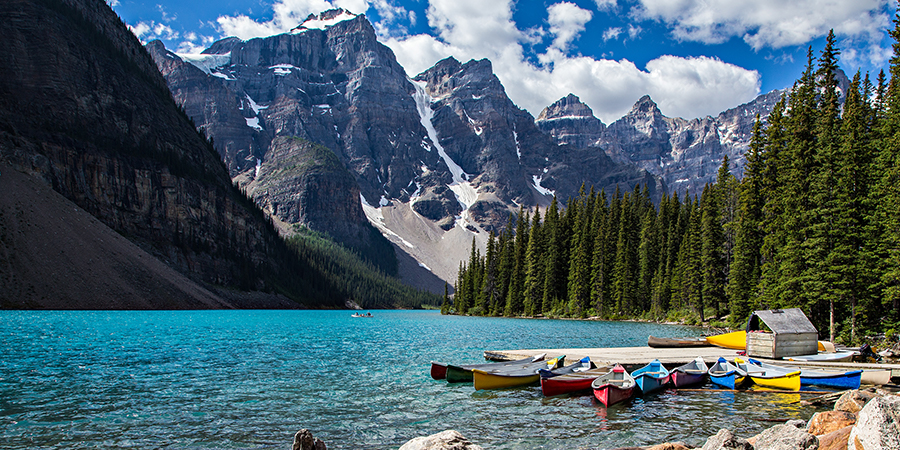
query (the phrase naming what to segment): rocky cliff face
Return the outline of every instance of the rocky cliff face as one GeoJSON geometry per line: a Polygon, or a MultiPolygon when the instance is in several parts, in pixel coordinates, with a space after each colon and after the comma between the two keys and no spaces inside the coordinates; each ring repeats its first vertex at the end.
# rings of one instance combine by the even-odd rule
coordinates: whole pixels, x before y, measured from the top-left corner
{"type": "Polygon", "coordinates": [[[633,164],[662,179],[669,192],[700,194],[705,184],[715,182],[716,174],[724,156],[729,156],[731,172],[740,177],[745,160],[744,154],[748,147],[754,121],[757,114],[764,120],[782,95],[782,91],[774,91],[758,97],[751,102],[726,111],[714,117],[709,116],[691,120],[665,117],[648,95],[639,99],[628,114],[606,127],[575,97],[570,95],[544,110],[538,120],[539,126],[559,141],[585,147],[602,149],[614,160],[622,164],[633,164]]]}
{"type": "MultiPolygon", "coordinates": [[[[104,2],[91,0],[11,0],[0,5],[0,29],[7,43],[0,50],[0,147],[0,159],[12,168],[37,177],[88,213],[180,272],[199,282],[243,289],[271,290],[273,277],[285,276],[292,259],[285,256],[284,244],[262,214],[234,186],[217,153],[194,128],[174,102],[152,59],[133,35],[104,2]]],[[[147,292],[150,306],[159,293],[147,292]]],[[[171,304],[171,299],[160,299],[161,304],[171,304]]]]}

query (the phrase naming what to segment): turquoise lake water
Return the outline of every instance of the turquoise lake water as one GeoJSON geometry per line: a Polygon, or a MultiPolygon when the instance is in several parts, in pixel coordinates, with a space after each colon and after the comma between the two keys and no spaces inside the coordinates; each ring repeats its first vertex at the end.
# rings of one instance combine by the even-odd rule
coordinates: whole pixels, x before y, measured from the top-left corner
{"type": "Polygon", "coordinates": [[[433,311],[373,311],[374,319],[353,319],[348,311],[0,311],[0,447],[6,449],[63,448],[210,448],[288,449],[295,431],[307,427],[331,449],[395,449],[412,438],[454,428],[485,449],[599,449],[680,441],[697,447],[723,427],[747,438],[775,424],[765,420],[787,418],[808,419],[816,410],[795,404],[800,394],[746,394],[666,391],[607,408],[589,396],[542,397],[539,387],[476,392],[470,384],[449,384],[429,378],[430,360],[464,363],[483,362],[483,350],[530,348],[623,347],[646,345],[647,336],[674,337],[700,334],[696,328],[639,323],[485,318],[443,316],[433,311]]]}

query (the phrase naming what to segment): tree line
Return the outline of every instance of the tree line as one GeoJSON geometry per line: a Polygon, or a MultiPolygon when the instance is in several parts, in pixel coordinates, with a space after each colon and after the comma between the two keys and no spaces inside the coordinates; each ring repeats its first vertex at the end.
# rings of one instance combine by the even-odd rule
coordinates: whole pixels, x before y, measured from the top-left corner
{"type": "Polygon", "coordinates": [[[754,309],[800,307],[824,336],[853,344],[872,331],[894,333],[900,321],[900,111],[900,15],[889,32],[894,41],[889,77],[882,70],[874,82],[857,72],[844,93],[836,79],[839,51],[832,31],[817,58],[810,46],[805,71],[763,121],[757,115],[741,180],[730,174],[727,156],[723,161],[714,184],[707,184],[700,195],[666,195],[654,206],[646,187],[610,194],[584,189],[563,206],[555,198],[546,210],[520,210],[500,233],[491,235],[484,254],[473,245],[468,261],[461,263],[452,301],[445,295],[443,313],[501,316],[597,317],[607,319],[683,320],[690,324],[727,318],[727,325],[741,328],[754,309]]]}

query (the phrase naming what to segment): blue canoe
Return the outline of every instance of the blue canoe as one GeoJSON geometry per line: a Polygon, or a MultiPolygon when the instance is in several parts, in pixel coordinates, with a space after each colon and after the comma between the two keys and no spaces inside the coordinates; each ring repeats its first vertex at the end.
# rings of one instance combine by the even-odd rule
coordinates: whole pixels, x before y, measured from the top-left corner
{"type": "Polygon", "coordinates": [[[716,363],[709,369],[708,374],[711,381],[716,384],[733,390],[742,385],[745,381],[749,379],[745,371],[732,364],[722,357],[719,357],[716,363]]]}
{"type": "Polygon", "coordinates": [[[862,370],[842,371],[833,371],[813,368],[787,367],[779,365],[762,363],[752,359],[749,361],[754,362],[764,368],[768,367],[792,370],[800,369],[800,374],[801,386],[805,386],[812,385],[842,389],[860,389],[862,370]]]}
{"type": "Polygon", "coordinates": [[[635,379],[637,386],[644,395],[660,389],[668,383],[669,379],[669,372],[661,363],[657,358],[645,366],[632,372],[631,376],[635,379]]]}

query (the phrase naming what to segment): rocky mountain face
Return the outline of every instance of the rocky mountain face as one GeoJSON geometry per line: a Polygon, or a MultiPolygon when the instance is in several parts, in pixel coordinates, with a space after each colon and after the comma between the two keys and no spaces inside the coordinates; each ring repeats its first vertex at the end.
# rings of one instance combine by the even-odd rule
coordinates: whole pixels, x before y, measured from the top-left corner
{"type": "MultiPolygon", "coordinates": [[[[0,155],[4,177],[9,168],[38,178],[74,205],[195,282],[241,290],[271,291],[275,284],[302,293],[302,286],[291,286],[289,271],[300,269],[265,216],[235,187],[218,154],[177,106],[150,56],[107,4],[98,0],[10,0],[0,4],[0,29],[6,43],[0,47],[0,155]]],[[[89,286],[80,293],[101,292],[113,301],[101,307],[167,307],[195,304],[184,290],[177,294],[167,290],[141,292],[141,303],[116,303],[116,293],[105,280],[80,271],[79,281],[89,286]]],[[[34,307],[91,307],[90,301],[66,305],[49,297],[52,293],[23,282],[21,265],[0,263],[3,280],[13,282],[0,291],[9,300],[34,307]]],[[[161,271],[151,272],[137,266],[126,278],[143,280],[140,286],[169,285],[161,271]]],[[[39,269],[30,279],[55,277],[51,267],[39,269]]],[[[36,243],[19,243],[31,252],[54,251],[36,243]]],[[[28,220],[15,224],[27,237],[28,220]]],[[[241,305],[261,308],[261,302],[241,305]]],[[[57,208],[48,204],[32,208],[57,208]]]]}
{"type": "Polygon", "coordinates": [[[662,179],[669,192],[700,194],[706,183],[713,183],[724,156],[728,156],[732,173],[740,176],[745,161],[744,154],[748,147],[756,114],[764,120],[782,95],[782,91],[774,91],[758,97],[752,101],[721,113],[715,117],[709,116],[691,120],[665,117],[650,97],[646,95],[637,101],[630,112],[607,127],[594,117],[589,108],[572,95],[562,99],[544,110],[538,120],[538,125],[560,142],[600,149],[618,163],[633,164],[662,179]]]}
{"type": "MultiPolygon", "coordinates": [[[[744,155],[748,148],[757,113],[764,122],[774,106],[787,91],[777,90],[761,95],[749,102],[723,112],[714,117],[710,116],[695,119],[671,118],[664,116],[650,96],[644,96],[637,101],[630,112],[608,126],[595,117],[589,107],[572,94],[547,107],[537,119],[538,126],[560,143],[578,147],[603,149],[607,155],[620,164],[632,164],[662,179],[668,192],[700,194],[707,183],[714,183],[724,157],[728,155],[731,174],[741,177],[746,160],[744,155]]],[[[839,68],[836,73],[842,102],[844,93],[849,88],[849,80],[839,68]]]]}
{"type": "MultiPolygon", "coordinates": [[[[340,230],[359,229],[357,212],[345,216],[334,212],[327,221],[308,219],[316,208],[304,207],[307,177],[268,170],[266,165],[282,166],[299,147],[284,147],[285,138],[299,138],[329,148],[354,178],[368,219],[404,251],[414,255],[421,265],[451,281],[469,246],[464,244],[459,258],[434,249],[437,241],[485,242],[488,231],[503,226],[518,206],[548,205],[555,194],[563,201],[577,194],[582,184],[613,190],[617,184],[649,183],[656,197],[664,191],[659,179],[631,164],[618,164],[600,149],[560,143],[537,127],[533,116],[514,105],[487,60],[462,63],[449,57],[411,80],[397,62],[391,50],[379,43],[368,19],[339,9],[311,16],[290,33],[245,41],[230,37],[218,42],[198,55],[177,55],[156,41],[146,45],[175,98],[200,129],[213,138],[234,179],[250,190],[256,202],[287,224],[301,223],[351,245],[359,240],[340,230]],[[299,200],[286,210],[285,199],[299,200]],[[468,235],[443,239],[450,232],[468,235]]],[[[319,205],[343,205],[348,189],[321,192],[319,205]],[[331,192],[342,196],[321,202],[331,192]]]]}

